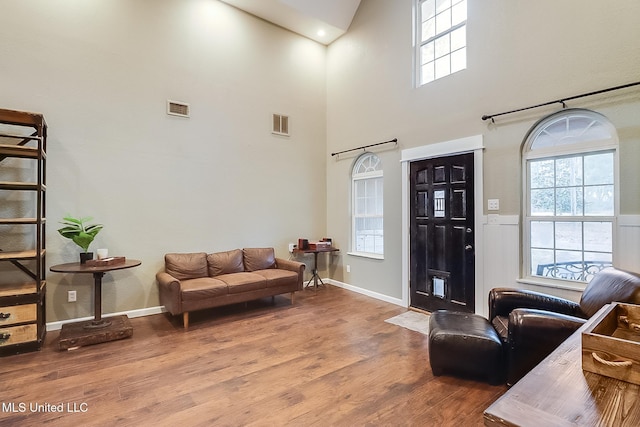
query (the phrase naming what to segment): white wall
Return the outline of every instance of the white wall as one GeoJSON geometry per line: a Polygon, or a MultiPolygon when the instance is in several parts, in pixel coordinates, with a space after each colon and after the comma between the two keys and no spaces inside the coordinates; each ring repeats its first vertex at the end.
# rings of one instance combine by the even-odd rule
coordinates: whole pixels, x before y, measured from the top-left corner
{"type": "MultiPolygon", "coordinates": [[[[108,247],[111,254],[143,260],[141,268],[109,274],[104,279],[103,312],[108,313],[158,306],[155,273],[163,268],[163,255],[167,252],[213,251],[254,246],[275,246],[277,255],[288,258],[287,244],[301,236],[322,237],[325,231],[326,47],[255,18],[216,0],[24,0],[3,2],[0,17],[0,108],[42,112],[49,123],[47,265],[76,261],[80,249],[56,233],[62,215],[92,216],[106,226],[90,248],[108,247]],[[271,113],[290,115],[290,138],[271,135],[271,113]],[[186,119],[166,115],[166,99],[190,103],[192,118],[186,119]]],[[[48,322],[92,315],[92,277],[48,273],[47,316],[48,322]],[[77,289],[79,302],[66,303],[67,290],[77,289]]]]}
{"type": "MultiPolygon", "coordinates": [[[[482,122],[481,116],[637,81],[640,68],[640,29],[636,17],[640,15],[640,3],[630,0],[611,2],[558,1],[514,2],[495,0],[469,2],[467,31],[468,69],[418,88],[413,87],[412,58],[412,1],[363,0],[347,34],[328,47],[328,99],[327,154],[396,137],[400,146],[378,152],[384,163],[385,185],[385,257],[383,261],[358,258],[343,254],[335,269],[335,279],[355,287],[396,298],[402,296],[401,227],[401,150],[481,134],[484,141],[483,207],[486,214],[486,199],[500,199],[499,224],[485,225],[484,230],[482,277],[477,277],[478,300],[485,304],[487,290],[494,286],[515,285],[519,274],[519,221],[521,198],[520,146],[528,130],[542,117],[562,107],[558,105],[496,119],[496,124],[482,122]]],[[[640,213],[640,176],[636,165],[640,157],[640,99],[637,88],[569,102],[568,107],[589,108],[604,114],[616,125],[620,136],[621,170],[621,214],[633,216],[640,213]]],[[[347,247],[349,239],[349,174],[354,159],[347,156],[327,162],[327,233],[347,247]]],[[[619,265],[639,271],[640,244],[619,243],[631,248],[619,265]],[[629,267],[629,259],[635,259],[635,264],[629,267]]],[[[554,290],[572,298],[577,294],[554,290]]]]}

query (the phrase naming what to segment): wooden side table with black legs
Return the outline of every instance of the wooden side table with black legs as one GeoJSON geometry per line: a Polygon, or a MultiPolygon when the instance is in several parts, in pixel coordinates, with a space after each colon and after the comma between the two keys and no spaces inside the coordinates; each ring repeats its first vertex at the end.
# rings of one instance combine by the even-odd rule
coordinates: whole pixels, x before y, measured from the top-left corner
{"type": "Polygon", "coordinates": [[[321,253],[325,253],[338,252],[339,249],[331,247],[326,248],[310,249],[294,249],[294,253],[299,253],[303,254],[312,253],[314,256],[314,262],[312,272],[312,276],[309,280],[305,286],[305,288],[309,288],[313,280],[313,286],[316,291],[319,285],[318,282],[324,286],[324,284],[318,274],[317,270],[318,254],[321,253]]]}
{"type": "Polygon", "coordinates": [[[141,265],[141,260],[127,259],[123,262],[111,265],[89,266],[80,262],[55,265],[49,268],[52,272],[69,273],[92,273],[94,281],[94,319],[85,321],[63,324],[59,339],[59,350],[67,350],[76,347],[100,343],[131,337],[133,332],[129,319],[126,315],[122,315],[102,318],[102,279],[106,272],[131,268],[141,265]]]}

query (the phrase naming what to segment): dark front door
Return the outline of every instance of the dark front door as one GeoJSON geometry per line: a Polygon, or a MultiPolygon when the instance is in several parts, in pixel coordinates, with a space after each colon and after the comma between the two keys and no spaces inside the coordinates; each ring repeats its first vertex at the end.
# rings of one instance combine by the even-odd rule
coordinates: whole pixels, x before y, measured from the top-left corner
{"type": "Polygon", "coordinates": [[[429,311],[441,309],[450,309],[469,312],[475,312],[474,271],[474,212],[473,153],[445,157],[412,162],[410,168],[410,187],[411,195],[410,216],[410,288],[411,306],[429,311]]]}

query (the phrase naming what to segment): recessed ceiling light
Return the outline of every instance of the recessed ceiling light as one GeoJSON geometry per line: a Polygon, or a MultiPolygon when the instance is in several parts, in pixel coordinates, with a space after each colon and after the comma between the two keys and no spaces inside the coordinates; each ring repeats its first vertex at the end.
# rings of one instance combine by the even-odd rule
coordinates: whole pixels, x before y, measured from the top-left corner
{"type": "Polygon", "coordinates": [[[326,34],[325,30],[321,29],[320,28],[317,32],[317,35],[320,37],[324,37],[326,34]]]}

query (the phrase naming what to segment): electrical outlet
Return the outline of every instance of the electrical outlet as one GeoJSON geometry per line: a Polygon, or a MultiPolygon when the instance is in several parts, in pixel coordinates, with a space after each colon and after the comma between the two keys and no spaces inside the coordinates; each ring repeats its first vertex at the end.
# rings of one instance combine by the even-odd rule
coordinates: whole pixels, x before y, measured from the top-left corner
{"type": "Polygon", "coordinates": [[[351,270],[350,265],[346,265],[346,269],[347,273],[350,273],[351,270]]]}
{"type": "Polygon", "coordinates": [[[68,291],[68,302],[76,302],[77,298],[77,295],[75,290],[71,290],[73,291],[68,291]]]}
{"type": "Polygon", "coordinates": [[[292,253],[293,253],[293,252],[295,248],[295,244],[293,243],[289,243],[288,246],[289,252],[292,253]]]}
{"type": "Polygon", "coordinates": [[[488,204],[487,209],[490,211],[495,211],[499,210],[499,199],[488,199],[488,204]]]}

